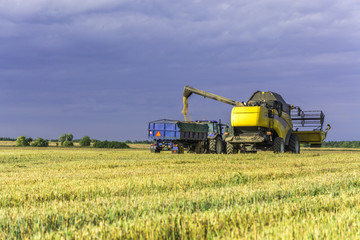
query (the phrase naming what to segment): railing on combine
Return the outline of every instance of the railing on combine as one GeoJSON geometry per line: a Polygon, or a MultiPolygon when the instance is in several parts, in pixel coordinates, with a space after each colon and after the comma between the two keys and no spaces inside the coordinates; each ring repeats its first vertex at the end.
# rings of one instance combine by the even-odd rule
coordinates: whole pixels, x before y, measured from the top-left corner
{"type": "Polygon", "coordinates": [[[325,115],[321,110],[313,110],[303,111],[300,109],[294,109],[297,111],[292,111],[291,114],[292,121],[293,123],[293,127],[294,129],[299,128],[303,128],[307,129],[309,128],[313,128],[313,130],[319,130],[321,131],[323,127],[325,115]]]}

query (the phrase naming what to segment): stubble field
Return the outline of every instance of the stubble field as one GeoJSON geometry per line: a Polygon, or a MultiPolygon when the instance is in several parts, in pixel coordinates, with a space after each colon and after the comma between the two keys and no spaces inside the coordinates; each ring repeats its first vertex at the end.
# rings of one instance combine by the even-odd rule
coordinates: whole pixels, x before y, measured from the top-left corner
{"type": "Polygon", "coordinates": [[[0,239],[117,239],[142,239],[146,238],[169,239],[235,238],[256,239],[333,239],[360,238],[360,151],[303,151],[300,155],[263,152],[256,154],[218,155],[198,155],[192,154],[176,155],[166,152],[151,155],[145,145],[127,150],[111,150],[84,148],[30,148],[0,147],[0,239]]]}

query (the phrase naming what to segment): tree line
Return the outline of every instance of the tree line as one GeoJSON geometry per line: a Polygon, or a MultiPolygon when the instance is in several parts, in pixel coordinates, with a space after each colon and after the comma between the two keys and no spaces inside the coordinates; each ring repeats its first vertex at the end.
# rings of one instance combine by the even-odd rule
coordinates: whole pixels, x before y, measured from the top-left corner
{"type": "Polygon", "coordinates": [[[150,144],[154,143],[154,141],[144,140],[136,140],[132,141],[130,140],[126,140],[125,143],[130,144],[150,144]]]}
{"type": "Polygon", "coordinates": [[[322,147],[335,148],[360,148],[360,141],[326,141],[328,142],[323,142],[322,147]]]}
{"type": "MultiPolygon", "coordinates": [[[[90,147],[92,142],[94,148],[130,148],[126,143],[114,141],[108,142],[110,141],[101,141],[94,139],[92,139],[88,136],[84,136],[83,138],[76,140],[73,139],[73,134],[69,133],[63,133],[58,139],[52,140],[51,141],[56,143],[56,146],[60,146],[69,147],[73,147],[74,145],[74,141],[77,141],[81,147],[90,147]]],[[[16,140],[16,146],[23,147],[27,146],[40,147],[48,147],[49,145],[50,140],[47,140],[40,137],[34,140],[30,137],[23,136],[19,136],[16,140]]],[[[6,138],[1,138],[3,139],[7,139],[2,141],[11,141],[16,139],[6,138]]]]}

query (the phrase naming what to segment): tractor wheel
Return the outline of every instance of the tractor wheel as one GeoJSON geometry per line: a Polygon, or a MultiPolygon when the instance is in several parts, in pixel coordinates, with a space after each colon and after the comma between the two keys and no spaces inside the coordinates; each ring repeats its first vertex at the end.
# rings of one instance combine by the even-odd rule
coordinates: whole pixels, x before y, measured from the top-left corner
{"type": "Polygon", "coordinates": [[[223,151],[223,143],[221,138],[219,136],[216,140],[216,154],[221,154],[223,151]]]}
{"type": "Polygon", "coordinates": [[[228,142],[226,144],[226,153],[229,154],[234,154],[234,145],[228,142]]]}
{"type": "Polygon", "coordinates": [[[223,151],[223,143],[221,139],[221,137],[217,137],[216,139],[211,139],[209,142],[209,152],[212,153],[221,154],[223,151]]]}
{"type": "Polygon", "coordinates": [[[273,149],[274,153],[284,153],[285,149],[285,146],[283,138],[279,137],[275,138],[273,145],[273,149]]]}
{"type": "Polygon", "coordinates": [[[210,153],[216,153],[216,139],[213,139],[209,140],[209,149],[210,153]]]}
{"type": "Polygon", "coordinates": [[[289,141],[288,150],[292,152],[292,153],[299,154],[300,152],[300,144],[298,135],[292,134],[291,133],[289,141]]]}

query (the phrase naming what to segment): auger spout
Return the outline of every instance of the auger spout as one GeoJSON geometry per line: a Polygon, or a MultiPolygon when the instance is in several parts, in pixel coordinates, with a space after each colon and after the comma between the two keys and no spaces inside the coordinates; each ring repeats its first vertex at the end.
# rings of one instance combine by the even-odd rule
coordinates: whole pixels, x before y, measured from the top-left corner
{"type": "Polygon", "coordinates": [[[227,98],[211,93],[201,90],[189,86],[185,86],[183,92],[183,103],[184,107],[182,112],[184,115],[185,122],[186,121],[188,121],[188,98],[193,94],[195,94],[221,102],[231,105],[235,106],[239,106],[240,107],[245,105],[241,102],[237,101],[227,98]]]}

